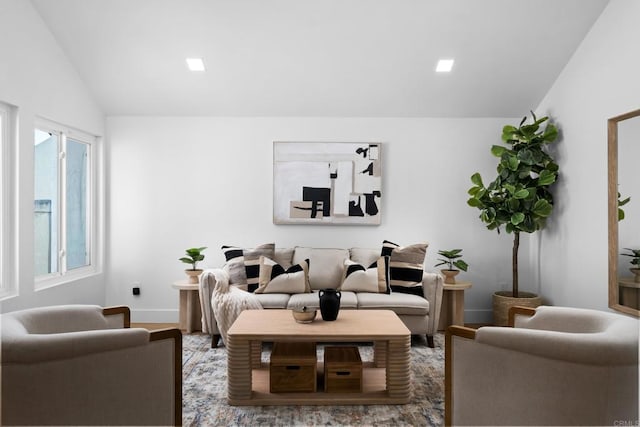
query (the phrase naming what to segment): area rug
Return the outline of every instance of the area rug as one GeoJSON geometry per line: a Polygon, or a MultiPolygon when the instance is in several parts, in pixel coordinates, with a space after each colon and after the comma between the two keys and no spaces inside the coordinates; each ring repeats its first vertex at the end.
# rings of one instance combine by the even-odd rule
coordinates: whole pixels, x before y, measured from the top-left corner
{"type": "MultiPolygon", "coordinates": [[[[223,345],[218,348],[210,348],[210,338],[207,334],[183,335],[183,426],[411,426],[443,426],[444,406],[444,338],[442,334],[435,335],[435,348],[429,348],[422,337],[414,338],[411,349],[413,396],[410,404],[402,405],[299,406],[231,406],[227,404],[227,369],[226,350],[223,345]]],[[[363,360],[372,360],[373,350],[372,345],[360,345],[359,349],[363,360]]],[[[267,347],[261,357],[266,362],[269,356],[267,347]]],[[[318,356],[322,356],[322,346],[318,346],[318,356]]]]}

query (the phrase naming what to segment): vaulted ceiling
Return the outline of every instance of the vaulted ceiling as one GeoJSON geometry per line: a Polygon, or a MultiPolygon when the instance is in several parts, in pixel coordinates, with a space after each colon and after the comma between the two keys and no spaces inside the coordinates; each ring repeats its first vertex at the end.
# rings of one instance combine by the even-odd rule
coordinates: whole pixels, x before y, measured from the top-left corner
{"type": "Polygon", "coordinates": [[[538,105],[606,5],[606,0],[38,0],[31,1],[106,115],[324,116],[415,117],[519,117],[538,105]],[[192,72],[186,69],[185,57],[204,57],[207,72],[192,72]],[[434,73],[438,58],[455,58],[454,70],[448,74],[434,73]]]}

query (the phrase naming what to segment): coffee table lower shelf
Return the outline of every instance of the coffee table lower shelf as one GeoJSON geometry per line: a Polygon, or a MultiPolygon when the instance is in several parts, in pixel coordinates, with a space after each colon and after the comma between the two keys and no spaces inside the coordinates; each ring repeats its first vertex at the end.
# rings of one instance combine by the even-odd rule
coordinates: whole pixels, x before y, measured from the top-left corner
{"type": "MultiPolygon", "coordinates": [[[[390,397],[386,389],[386,368],[375,368],[373,362],[363,362],[363,391],[359,393],[327,393],[323,391],[318,391],[314,393],[305,392],[285,393],[269,393],[270,380],[269,365],[264,362],[259,369],[252,369],[252,394],[250,399],[229,399],[229,404],[238,406],[285,405],[335,405],[337,401],[341,405],[386,404],[400,404],[407,403],[407,399],[390,397]]],[[[318,390],[322,390],[321,381],[322,363],[318,361],[318,390]]]]}

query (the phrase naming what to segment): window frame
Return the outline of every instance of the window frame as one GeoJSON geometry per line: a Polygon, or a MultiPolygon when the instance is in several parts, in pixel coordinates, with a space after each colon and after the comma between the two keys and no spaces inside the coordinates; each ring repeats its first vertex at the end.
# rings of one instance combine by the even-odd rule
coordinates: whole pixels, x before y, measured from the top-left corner
{"type": "Polygon", "coordinates": [[[56,226],[58,231],[58,240],[57,255],[58,271],[38,276],[33,272],[36,292],[37,291],[101,273],[101,254],[99,250],[99,217],[98,213],[99,199],[98,177],[99,169],[99,159],[101,152],[101,138],[92,134],[42,118],[37,118],[34,123],[33,129],[54,133],[58,135],[58,205],[56,226]],[[89,261],[87,265],[71,269],[67,269],[67,232],[66,163],[67,139],[87,144],[87,172],[86,197],[87,203],[86,246],[89,252],[89,261]]]}
{"type": "Polygon", "coordinates": [[[15,296],[18,291],[15,278],[16,270],[15,262],[16,256],[15,235],[16,231],[15,222],[15,177],[16,169],[12,161],[17,141],[17,107],[4,102],[0,102],[0,168],[1,172],[0,177],[0,300],[15,296]]]}

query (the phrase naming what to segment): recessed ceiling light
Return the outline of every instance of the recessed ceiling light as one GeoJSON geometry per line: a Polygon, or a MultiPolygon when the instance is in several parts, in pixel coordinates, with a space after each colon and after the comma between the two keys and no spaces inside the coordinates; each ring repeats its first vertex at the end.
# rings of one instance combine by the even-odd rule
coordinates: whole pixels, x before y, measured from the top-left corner
{"type": "Polygon", "coordinates": [[[436,68],[436,72],[450,72],[452,69],[454,63],[454,59],[440,59],[437,64],[436,68]]]}
{"type": "Polygon", "coordinates": [[[205,68],[204,63],[202,58],[186,58],[187,65],[190,71],[205,71],[205,68]]]}

